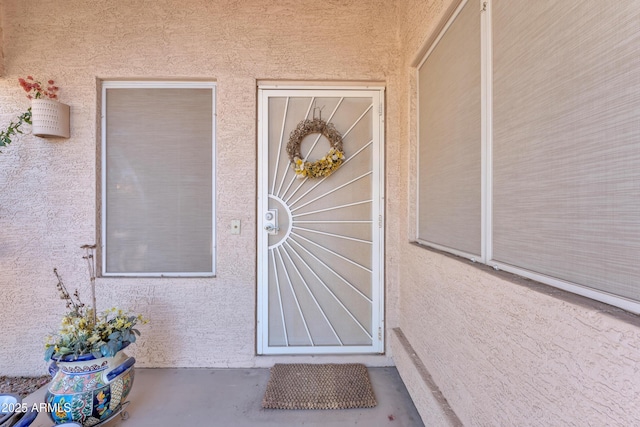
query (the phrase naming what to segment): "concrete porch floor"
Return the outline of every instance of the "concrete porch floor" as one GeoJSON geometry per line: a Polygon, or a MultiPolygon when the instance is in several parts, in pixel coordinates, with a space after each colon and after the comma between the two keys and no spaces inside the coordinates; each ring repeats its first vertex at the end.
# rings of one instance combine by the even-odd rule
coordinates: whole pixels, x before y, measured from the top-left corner
{"type": "MultiPolygon", "coordinates": [[[[396,369],[392,367],[375,367],[368,370],[378,404],[375,408],[338,410],[265,410],[260,406],[269,377],[269,369],[260,368],[244,369],[137,369],[134,385],[128,399],[130,403],[127,409],[130,418],[123,420],[118,417],[107,423],[105,427],[164,427],[209,426],[213,427],[284,426],[360,426],[421,427],[423,423],[396,369]]],[[[50,427],[52,423],[46,414],[40,413],[31,427],[50,427]]],[[[43,402],[45,387],[24,399],[26,403],[43,402]]]]}

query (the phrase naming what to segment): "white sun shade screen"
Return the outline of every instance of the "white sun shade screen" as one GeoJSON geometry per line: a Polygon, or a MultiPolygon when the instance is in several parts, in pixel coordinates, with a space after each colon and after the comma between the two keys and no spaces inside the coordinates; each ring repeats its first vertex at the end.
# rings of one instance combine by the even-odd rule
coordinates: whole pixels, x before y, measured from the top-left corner
{"type": "Polygon", "coordinates": [[[419,136],[418,225],[418,240],[480,257],[481,249],[481,92],[480,9],[477,2],[471,1],[466,4],[418,70],[419,136]]]}
{"type": "Polygon", "coordinates": [[[495,0],[493,4],[493,247],[495,260],[544,275],[640,301],[640,10],[637,1],[625,0],[612,2],[520,1],[495,0]]]}
{"type": "Polygon", "coordinates": [[[103,270],[105,274],[162,275],[210,275],[214,273],[213,252],[213,108],[214,88],[112,88],[107,86],[105,93],[106,100],[103,156],[106,156],[105,168],[103,213],[105,229],[104,236],[105,253],[103,270]]]}

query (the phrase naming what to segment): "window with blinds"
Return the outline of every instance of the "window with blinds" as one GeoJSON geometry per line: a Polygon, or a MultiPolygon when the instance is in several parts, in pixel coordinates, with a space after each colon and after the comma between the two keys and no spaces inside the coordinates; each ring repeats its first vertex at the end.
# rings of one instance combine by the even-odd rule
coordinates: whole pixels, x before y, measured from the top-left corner
{"type": "Polygon", "coordinates": [[[498,0],[493,2],[493,221],[493,257],[496,261],[640,302],[640,129],[640,7],[636,1],[621,0],[599,8],[588,2],[517,2],[498,0]]]}
{"type": "Polygon", "coordinates": [[[419,141],[418,158],[418,240],[437,247],[465,255],[479,257],[481,253],[481,98],[480,11],[475,1],[469,1],[459,12],[427,54],[418,68],[418,137],[419,141]]]}
{"type": "MultiPolygon", "coordinates": [[[[470,0],[466,6],[480,12],[469,22],[462,19],[464,10],[455,19],[454,24],[465,26],[468,33],[475,33],[482,19],[486,46],[477,52],[490,67],[485,68],[483,93],[487,93],[484,128],[491,129],[484,154],[487,160],[485,171],[477,181],[490,183],[484,196],[487,209],[482,258],[491,265],[636,312],[640,312],[640,125],[640,10],[636,1],[625,0],[598,7],[589,2],[516,2],[505,0],[491,0],[482,12],[482,2],[470,0]]],[[[469,129],[467,116],[448,106],[453,102],[458,109],[468,107],[469,101],[448,88],[452,86],[452,75],[445,75],[430,83],[450,95],[444,102],[420,82],[419,97],[429,96],[437,104],[426,111],[419,102],[419,133],[428,135],[447,119],[446,129],[469,129]]],[[[440,157],[441,145],[468,157],[468,147],[452,131],[439,146],[420,136],[420,187],[424,179],[463,160],[440,157]],[[423,163],[423,158],[431,157],[437,164],[423,163]]],[[[431,227],[443,230],[441,221],[422,212],[423,203],[445,205],[437,208],[454,221],[460,203],[455,196],[451,199],[419,190],[419,241],[431,227]]],[[[470,45],[460,47],[450,46],[447,56],[456,56],[452,68],[470,45]]],[[[464,80],[456,75],[455,82],[465,87],[464,80]]],[[[451,240],[457,235],[443,228],[451,240]]],[[[423,71],[420,67],[418,74],[421,81],[423,71]]]]}
{"type": "Polygon", "coordinates": [[[103,82],[102,103],[102,275],[167,276],[194,276],[213,275],[215,271],[214,175],[215,86],[211,83],[165,82],[110,82],[103,82]]]}

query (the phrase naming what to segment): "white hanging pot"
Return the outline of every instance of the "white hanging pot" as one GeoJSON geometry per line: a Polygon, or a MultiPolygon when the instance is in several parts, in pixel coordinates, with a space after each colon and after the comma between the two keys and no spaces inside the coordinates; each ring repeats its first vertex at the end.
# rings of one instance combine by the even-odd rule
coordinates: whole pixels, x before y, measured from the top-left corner
{"type": "Polygon", "coordinates": [[[70,134],[70,106],[51,99],[32,99],[32,132],[35,136],[44,137],[58,137],[69,138],[70,134]]]}

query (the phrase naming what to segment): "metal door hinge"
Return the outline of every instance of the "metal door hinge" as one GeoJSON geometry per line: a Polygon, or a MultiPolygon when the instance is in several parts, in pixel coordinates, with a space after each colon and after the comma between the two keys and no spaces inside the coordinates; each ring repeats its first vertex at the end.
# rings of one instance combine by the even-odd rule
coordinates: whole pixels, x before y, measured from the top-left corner
{"type": "Polygon", "coordinates": [[[379,215],[379,221],[378,219],[379,227],[380,228],[382,228],[383,224],[383,222],[382,215],[379,215]]]}
{"type": "Polygon", "coordinates": [[[381,341],[382,341],[382,329],[380,326],[378,329],[378,340],[381,341]]]}

